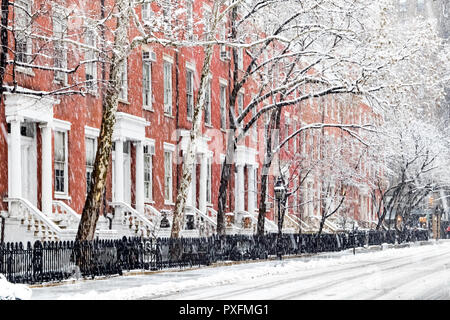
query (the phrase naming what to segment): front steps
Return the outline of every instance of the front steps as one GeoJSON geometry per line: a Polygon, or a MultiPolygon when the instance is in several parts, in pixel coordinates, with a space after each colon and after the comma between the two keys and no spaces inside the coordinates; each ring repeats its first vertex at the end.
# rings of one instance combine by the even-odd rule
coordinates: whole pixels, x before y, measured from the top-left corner
{"type": "MultiPolygon", "coordinates": [[[[76,236],[81,215],[75,212],[72,208],[62,201],[52,201],[52,213],[47,215],[42,212],[27,200],[22,198],[6,199],[9,204],[9,212],[1,212],[4,219],[4,242],[20,242],[25,243],[38,241],[73,241],[76,236]]],[[[147,204],[142,214],[128,204],[122,202],[109,204],[114,208],[113,214],[108,214],[107,217],[101,216],[97,224],[96,239],[119,239],[123,237],[142,237],[146,238],[165,237],[170,237],[173,216],[170,211],[160,211],[147,204]]],[[[195,207],[187,207],[184,215],[183,228],[180,233],[180,237],[207,237],[215,234],[217,229],[216,221],[217,213],[210,206],[205,214],[195,207]]],[[[257,217],[256,212],[252,215],[246,212],[236,214],[240,223],[234,222],[234,213],[226,213],[226,234],[243,234],[250,235],[256,233],[257,217]]],[[[266,232],[276,232],[276,225],[273,221],[265,219],[266,232]]],[[[297,222],[289,221],[290,227],[297,222]]],[[[287,227],[284,232],[294,229],[287,227]]]]}

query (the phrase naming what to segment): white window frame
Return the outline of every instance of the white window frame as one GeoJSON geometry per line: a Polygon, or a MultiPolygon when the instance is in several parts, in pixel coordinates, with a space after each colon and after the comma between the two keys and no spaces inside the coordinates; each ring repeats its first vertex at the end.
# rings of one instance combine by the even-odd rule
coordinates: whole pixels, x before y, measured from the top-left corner
{"type": "Polygon", "coordinates": [[[243,48],[237,48],[237,62],[238,68],[239,70],[243,70],[244,66],[243,56],[244,54],[243,48]]]}
{"type": "MultiPolygon", "coordinates": [[[[289,135],[290,123],[291,121],[289,116],[286,116],[285,119],[285,132],[283,140],[285,140],[289,135]]],[[[285,144],[285,146],[284,146],[286,151],[289,151],[290,141],[289,139],[285,144]]]]}
{"type": "Polygon", "coordinates": [[[220,127],[222,130],[226,130],[227,126],[227,82],[222,81],[218,81],[220,82],[219,90],[220,108],[220,127]]]}
{"type": "MultiPolygon", "coordinates": [[[[294,156],[297,152],[298,136],[297,134],[293,139],[293,150],[294,156]]],[[[293,121],[293,135],[297,130],[297,121],[295,118],[293,121]]]]}
{"type": "Polygon", "coordinates": [[[175,145],[164,142],[163,146],[164,154],[164,204],[167,205],[174,205],[173,200],[173,154],[175,150],[175,145]],[[168,169],[166,166],[166,158],[167,154],[169,156],[168,169]],[[168,188],[168,196],[166,193],[166,188],[168,188]],[[167,179],[171,180],[169,181],[171,182],[167,183],[167,179]]]}
{"type": "Polygon", "coordinates": [[[253,168],[254,172],[253,186],[254,194],[254,208],[258,208],[258,173],[258,167],[255,167],[253,168]]]}
{"type": "Polygon", "coordinates": [[[244,105],[244,93],[242,92],[238,92],[237,97],[237,103],[238,111],[238,115],[241,115],[243,111],[244,105]]]}
{"type": "Polygon", "coordinates": [[[211,80],[211,76],[209,76],[207,80],[207,85],[206,90],[205,101],[204,120],[205,124],[210,126],[211,124],[211,117],[212,119],[211,110],[211,97],[212,99],[211,90],[212,90],[211,86],[212,82],[211,80]],[[208,118],[207,116],[208,114],[208,118]]]}
{"type": "MultiPolygon", "coordinates": [[[[96,128],[85,126],[85,145],[87,139],[90,139],[94,140],[94,162],[95,160],[97,147],[98,145],[98,139],[100,130],[96,128]]],[[[88,191],[88,186],[87,177],[89,169],[92,175],[93,171],[94,166],[88,167],[87,162],[87,152],[86,154],[86,194],[88,191]]]]}
{"type": "Polygon", "coordinates": [[[191,121],[192,119],[194,108],[194,78],[195,70],[192,68],[187,66],[186,69],[186,105],[187,119],[191,121]]]}
{"type": "MultiPolygon", "coordinates": [[[[85,70],[86,86],[89,92],[94,93],[97,91],[97,62],[90,62],[85,64],[85,70]]],[[[91,30],[87,30],[85,38],[86,44],[91,47],[95,48],[97,44],[96,33],[91,30]]],[[[85,61],[93,60],[97,60],[97,56],[95,50],[91,49],[87,49],[85,53],[85,61]]]]}
{"type": "MultiPolygon", "coordinates": [[[[258,138],[257,129],[257,122],[253,124],[252,129],[252,137],[254,142],[257,142],[258,138]]],[[[253,108],[252,106],[252,117],[255,117],[257,113],[257,106],[256,104],[253,108]]],[[[257,97],[258,96],[254,95],[252,97],[252,101],[254,101],[257,97]]]]}
{"type": "Polygon", "coordinates": [[[163,98],[164,104],[164,114],[167,115],[172,116],[173,103],[172,99],[173,97],[172,80],[172,74],[173,60],[169,59],[165,56],[163,59],[163,81],[164,86],[163,91],[164,100],[163,98]]]}
{"type": "Polygon", "coordinates": [[[144,197],[144,201],[147,203],[154,203],[153,198],[153,157],[155,154],[155,144],[154,140],[150,139],[147,139],[144,145],[144,197]],[[146,168],[146,158],[148,158],[148,164],[149,164],[148,168],[146,168]],[[149,179],[146,179],[146,170],[147,170],[149,175],[149,179]],[[148,193],[145,192],[145,190],[148,190],[148,193]],[[148,187],[145,186],[148,183],[148,187]]]}
{"type": "MultiPolygon", "coordinates": [[[[63,167],[64,173],[64,191],[56,191],[56,163],[55,158],[53,159],[54,165],[54,180],[55,186],[54,197],[57,199],[70,199],[69,194],[69,175],[68,171],[69,167],[69,151],[68,149],[69,145],[68,141],[70,128],[72,123],[63,120],[53,119],[54,129],[54,134],[58,133],[62,133],[64,138],[64,169],[63,167]]],[[[56,150],[54,150],[54,154],[56,154],[56,150]]]]}
{"type": "Polygon", "coordinates": [[[150,21],[153,16],[153,12],[151,6],[151,1],[147,0],[144,0],[141,7],[141,12],[142,20],[144,23],[145,24],[150,21]]]}
{"type": "Polygon", "coordinates": [[[210,27],[211,27],[209,23],[212,19],[212,10],[210,6],[206,4],[203,4],[203,10],[202,14],[203,18],[203,36],[206,40],[207,33],[211,32],[210,27]]]}
{"type": "Polygon", "coordinates": [[[143,109],[153,111],[153,103],[152,98],[153,100],[152,83],[152,61],[150,58],[152,52],[143,50],[142,60],[142,99],[143,109]],[[148,79],[144,78],[146,73],[148,75],[148,79]],[[149,57],[145,57],[146,54],[149,57]]]}
{"type": "Polygon", "coordinates": [[[94,157],[94,161],[95,163],[95,156],[97,145],[97,139],[94,137],[89,136],[85,136],[85,140],[86,158],[85,166],[86,168],[86,193],[88,193],[89,192],[88,173],[91,175],[91,180],[89,181],[92,181],[92,176],[94,169],[94,163],[92,165],[88,165],[87,160],[87,142],[88,140],[92,140],[93,144],[94,157]]]}
{"type": "Polygon", "coordinates": [[[120,67],[120,76],[119,81],[120,83],[119,100],[123,102],[128,102],[128,67],[127,58],[125,58],[121,64],[120,67]]]}
{"type": "MultiPolygon", "coordinates": [[[[54,50],[54,55],[53,59],[55,68],[67,69],[67,48],[63,40],[67,33],[67,16],[64,10],[64,8],[58,5],[54,5],[53,10],[53,34],[57,39],[53,40],[54,50]]],[[[67,72],[54,70],[54,80],[64,85],[68,84],[67,83],[67,72]]]]}
{"type": "Polygon", "coordinates": [[[206,185],[206,200],[207,204],[211,204],[212,202],[212,155],[211,157],[209,156],[206,161],[207,161],[207,171],[206,180],[207,178],[206,185]]]}
{"type": "Polygon", "coordinates": [[[193,40],[194,38],[194,21],[193,17],[194,9],[194,0],[186,0],[186,29],[187,39],[189,40],[193,40]]]}
{"type": "MultiPolygon", "coordinates": [[[[30,36],[32,20],[31,16],[33,11],[33,0],[16,0],[15,2],[21,7],[27,7],[27,13],[23,14],[23,10],[21,8],[17,7],[14,8],[14,26],[15,30],[19,29],[21,36],[17,36],[16,32],[15,39],[16,45],[23,42],[26,47],[23,54],[25,58],[24,60],[18,58],[21,56],[17,54],[19,51],[16,52],[16,61],[24,63],[30,63],[32,56],[32,41],[30,36]]],[[[30,68],[19,67],[26,70],[30,68]]]]}

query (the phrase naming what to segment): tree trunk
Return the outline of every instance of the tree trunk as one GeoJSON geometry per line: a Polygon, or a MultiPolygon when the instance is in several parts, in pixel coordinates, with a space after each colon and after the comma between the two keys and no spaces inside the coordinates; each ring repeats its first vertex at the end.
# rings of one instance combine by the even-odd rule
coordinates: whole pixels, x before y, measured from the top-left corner
{"type": "Polygon", "coordinates": [[[197,141],[201,134],[201,126],[202,112],[205,102],[207,83],[208,85],[208,73],[210,68],[212,53],[212,46],[208,46],[205,50],[205,57],[201,77],[199,90],[196,103],[193,110],[192,127],[190,131],[190,138],[188,143],[186,152],[183,156],[182,173],[177,192],[177,196],[173,216],[173,221],[171,233],[171,238],[179,238],[182,225],[182,220],[189,188],[192,178],[192,172],[195,161],[197,145],[197,141]]]}
{"type": "MultiPolygon", "coordinates": [[[[182,173],[177,192],[177,196],[173,216],[173,220],[171,232],[171,238],[179,238],[182,225],[182,220],[189,188],[192,178],[192,172],[195,161],[197,145],[197,141],[201,134],[201,128],[202,112],[205,104],[208,84],[208,77],[210,69],[214,46],[208,44],[205,48],[205,56],[202,68],[199,89],[197,96],[197,100],[194,106],[192,121],[192,126],[190,132],[190,138],[188,142],[186,152],[183,156],[182,173]]],[[[213,21],[211,30],[216,30],[216,21],[213,21]]],[[[215,14],[217,11],[217,5],[215,5],[214,12],[215,14]]],[[[213,32],[209,36],[209,40],[212,40],[211,36],[213,32]]]]}
{"type": "Polygon", "coordinates": [[[219,188],[218,201],[217,224],[217,235],[224,235],[226,230],[225,229],[225,216],[226,202],[228,183],[231,176],[231,171],[232,165],[234,161],[234,156],[236,148],[235,140],[234,129],[228,130],[227,148],[227,152],[222,168],[220,184],[219,188]]]}
{"type": "Polygon", "coordinates": [[[117,50],[113,50],[112,59],[110,66],[110,81],[108,82],[106,91],[103,97],[103,109],[102,120],[95,162],[94,165],[91,187],[86,199],[76,237],[77,240],[90,240],[94,239],[96,227],[101,209],[102,201],[102,196],[105,190],[107,174],[109,169],[112,146],[112,139],[113,131],[116,119],[116,114],[118,106],[118,99],[119,93],[118,84],[120,80],[120,68],[121,64],[126,57],[127,52],[126,48],[128,43],[127,39],[129,22],[129,18],[127,13],[127,1],[119,1],[117,5],[117,9],[120,14],[117,19],[114,44],[117,50]]]}
{"type": "Polygon", "coordinates": [[[265,133],[266,137],[266,146],[265,158],[262,170],[261,177],[260,201],[258,217],[257,234],[260,235],[264,235],[265,230],[265,217],[267,208],[266,207],[266,195],[268,192],[268,176],[272,161],[272,126],[276,116],[276,109],[271,112],[271,116],[269,125],[265,133]]]}

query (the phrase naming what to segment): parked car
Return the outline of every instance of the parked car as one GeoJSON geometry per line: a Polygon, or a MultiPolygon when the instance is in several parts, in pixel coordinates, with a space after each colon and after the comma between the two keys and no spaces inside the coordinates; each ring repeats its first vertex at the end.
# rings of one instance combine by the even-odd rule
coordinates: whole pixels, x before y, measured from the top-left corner
{"type": "Polygon", "coordinates": [[[32,294],[32,290],[27,286],[23,284],[14,284],[7,281],[6,277],[2,274],[0,274],[0,300],[29,300],[32,294]]]}

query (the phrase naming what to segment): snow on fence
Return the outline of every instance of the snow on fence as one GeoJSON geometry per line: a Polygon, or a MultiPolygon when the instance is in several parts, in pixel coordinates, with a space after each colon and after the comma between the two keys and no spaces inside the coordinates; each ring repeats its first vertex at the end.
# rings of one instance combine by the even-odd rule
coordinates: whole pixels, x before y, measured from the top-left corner
{"type": "Polygon", "coordinates": [[[221,261],[231,261],[265,259],[271,256],[276,256],[279,249],[283,255],[337,251],[369,245],[380,245],[384,243],[397,243],[428,240],[428,232],[424,230],[413,230],[401,233],[392,230],[388,231],[361,231],[332,234],[321,234],[319,238],[316,234],[284,234],[277,246],[277,234],[267,234],[263,236],[251,235],[233,235],[175,239],[167,238],[124,238],[116,240],[73,241],[45,242],[36,241],[32,246],[30,242],[25,246],[21,243],[12,243],[0,244],[0,271],[11,283],[40,283],[65,280],[71,278],[104,276],[117,274],[121,275],[125,270],[156,270],[206,265],[221,261]]]}

